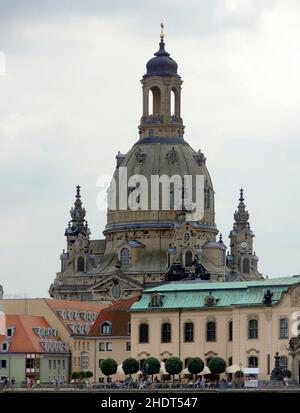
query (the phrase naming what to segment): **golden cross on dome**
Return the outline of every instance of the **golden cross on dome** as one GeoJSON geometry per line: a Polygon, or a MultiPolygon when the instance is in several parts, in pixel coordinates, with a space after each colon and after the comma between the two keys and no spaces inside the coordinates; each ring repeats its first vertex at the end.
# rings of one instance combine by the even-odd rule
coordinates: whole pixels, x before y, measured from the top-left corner
{"type": "Polygon", "coordinates": [[[161,23],[161,30],[160,37],[162,41],[164,38],[164,25],[165,24],[161,23]]]}

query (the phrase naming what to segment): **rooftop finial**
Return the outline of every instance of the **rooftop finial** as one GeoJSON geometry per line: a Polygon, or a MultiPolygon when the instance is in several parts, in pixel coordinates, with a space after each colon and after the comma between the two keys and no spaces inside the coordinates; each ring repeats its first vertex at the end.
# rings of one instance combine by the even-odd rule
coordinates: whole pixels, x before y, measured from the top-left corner
{"type": "Polygon", "coordinates": [[[80,193],[80,189],[81,189],[80,185],[77,185],[76,190],[77,192],[76,197],[78,200],[81,196],[80,193]]]}
{"type": "Polygon", "coordinates": [[[243,195],[244,191],[242,187],[240,190],[240,199],[239,199],[242,203],[244,200],[244,196],[243,195]]]}
{"type": "Polygon", "coordinates": [[[165,24],[161,23],[161,27],[160,38],[162,42],[164,38],[164,25],[165,24]]]}

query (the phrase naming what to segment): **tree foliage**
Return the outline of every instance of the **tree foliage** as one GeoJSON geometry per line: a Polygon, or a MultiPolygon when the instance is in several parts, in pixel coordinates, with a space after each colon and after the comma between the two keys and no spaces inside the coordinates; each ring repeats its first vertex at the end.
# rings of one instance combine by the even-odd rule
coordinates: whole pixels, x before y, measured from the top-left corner
{"type": "Polygon", "coordinates": [[[131,357],[126,359],[123,362],[122,367],[125,374],[129,374],[130,376],[133,374],[137,373],[139,370],[139,364],[137,360],[131,357]]]}
{"type": "Polygon", "coordinates": [[[145,358],[142,369],[143,373],[147,375],[151,375],[158,374],[160,370],[160,362],[157,358],[153,357],[145,358]]]}
{"type": "Polygon", "coordinates": [[[209,360],[208,365],[208,367],[213,375],[218,375],[224,372],[225,372],[225,370],[227,365],[225,360],[219,357],[213,357],[209,360]]]}
{"type": "Polygon", "coordinates": [[[204,368],[204,363],[202,359],[198,357],[193,357],[188,360],[187,366],[188,370],[191,374],[196,375],[200,373],[204,368]]]}
{"type": "Polygon", "coordinates": [[[179,374],[182,371],[183,365],[182,361],[177,357],[171,357],[167,359],[165,365],[166,371],[174,377],[175,374],[179,374]]]}
{"type": "Polygon", "coordinates": [[[118,367],[117,363],[114,359],[110,358],[106,358],[108,359],[104,359],[101,363],[100,368],[103,374],[108,377],[111,375],[115,374],[117,371],[117,367],[118,367]]]}

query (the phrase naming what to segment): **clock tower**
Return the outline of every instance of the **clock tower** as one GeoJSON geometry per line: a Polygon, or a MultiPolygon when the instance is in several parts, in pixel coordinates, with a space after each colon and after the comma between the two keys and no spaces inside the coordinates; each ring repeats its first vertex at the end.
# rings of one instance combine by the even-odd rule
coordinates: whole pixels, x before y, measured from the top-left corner
{"type": "Polygon", "coordinates": [[[234,214],[234,223],[233,228],[229,235],[231,252],[227,256],[227,264],[231,269],[229,276],[233,278],[233,274],[240,273],[240,278],[248,280],[262,278],[262,276],[258,271],[257,266],[258,262],[258,258],[253,250],[253,242],[254,234],[250,227],[249,218],[249,214],[245,207],[244,198],[244,192],[241,188],[238,208],[234,214]]]}

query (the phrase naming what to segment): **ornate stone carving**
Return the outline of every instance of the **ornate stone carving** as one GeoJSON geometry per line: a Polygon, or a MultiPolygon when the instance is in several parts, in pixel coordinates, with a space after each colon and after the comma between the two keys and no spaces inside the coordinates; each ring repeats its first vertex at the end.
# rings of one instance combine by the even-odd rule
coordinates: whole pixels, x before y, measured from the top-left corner
{"type": "Polygon", "coordinates": [[[143,152],[141,148],[139,148],[135,155],[136,161],[138,163],[143,163],[145,160],[147,156],[147,154],[143,152]]]}
{"type": "Polygon", "coordinates": [[[170,164],[174,164],[174,163],[178,162],[178,153],[174,148],[173,146],[172,149],[168,152],[166,156],[168,161],[170,164]]]}

